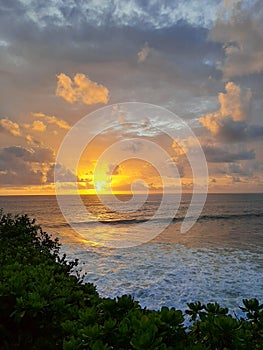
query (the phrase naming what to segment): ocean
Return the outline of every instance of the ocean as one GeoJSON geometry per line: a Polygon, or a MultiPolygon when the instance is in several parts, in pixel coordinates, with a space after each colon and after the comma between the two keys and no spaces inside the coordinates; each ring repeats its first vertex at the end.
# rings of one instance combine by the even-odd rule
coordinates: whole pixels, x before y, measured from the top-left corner
{"type": "MultiPolygon", "coordinates": [[[[85,276],[84,280],[95,284],[100,295],[106,297],[114,297],[124,294],[130,294],[144,307],[159,309],[163,306],[174,307],[185,311],[188,302],[200,301],[204,303],[216,301],[233,312],[239,314],[238,308],[244,298],[257,298],[263,302],[263,194],[209,194],[200,217],[188,232],[182,234],[180,229],[191,200],[191,195],[183,195],[178,209],[173,218],[170,217],[169,205],[155,216],[161,201],[161,195],[149,195],[143,206],[138,205],[137,211],[117,212],[100,201],[96,196],[82,196],[82,201],[91,214],[86,218],[75,203],[73,196],[65,196],[77,232],[70,227],[61,213],[55,196],[0,196],[0,208],[3,208],[5,213],[27,213],[30,217],[35,218],[45,231],[60,239],[62,244],[61,253],[66,253],[69,259],[79,259],[79,268],[85,276]],[[152,232],[161,230],[160,234],[147,237],[142,244],[116,249],[106,243],[121,242],[122,238],[127,242],[127,238],[144,234],[145,222],[151,224],[146,228],[152,232]]],[[[126,194],[119,197],[125,207],[129,198],[126,194]]]]}

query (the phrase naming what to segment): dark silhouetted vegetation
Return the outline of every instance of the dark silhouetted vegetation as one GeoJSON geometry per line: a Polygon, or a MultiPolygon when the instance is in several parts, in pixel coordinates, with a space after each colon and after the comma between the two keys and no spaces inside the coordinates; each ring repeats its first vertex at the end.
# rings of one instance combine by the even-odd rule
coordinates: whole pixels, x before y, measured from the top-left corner
{"type": "Polygon", "coordinates": [[[94,350],[123,349],[161,349],[263,349],[263,306],[256,299],[244,300],[241,309],[244,313],[244,318],[232,317],[226,308],[220,307],[217,303],[204,305],[199,302],[189,304],[185,314],[179,310],[164,307],[159,311],[144,309],[130,296],[126,295],[113,299],[99,297],[93,284],[84,283],[82,278],[76,271],[77,261],[67,261],[66,256],[60,256],[60,245],[57,239],[53,239],[26,215],[18,216],[6,215],[1,212],[0,219],[0,349],[63,349],[67,350],[90,349],[94,350]],[[185,326],[185,317],[190,318],[190,326],[185,326]]]}

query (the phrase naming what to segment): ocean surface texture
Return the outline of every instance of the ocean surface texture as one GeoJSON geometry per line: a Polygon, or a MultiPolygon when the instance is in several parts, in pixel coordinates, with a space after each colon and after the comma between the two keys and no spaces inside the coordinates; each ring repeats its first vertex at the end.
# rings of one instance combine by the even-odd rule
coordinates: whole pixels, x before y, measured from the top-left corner
{"type": "MultiPolygon", "coordinates": [[[[61,250],[66,253],[69,259],[79,258],[79,265],[85,275],[85,281],[93,282],[102,296],[114,297],[124,294],[130,294],[144,306],[154,309],[158,309],[163,306],[174,307],[186,310],[186,302],[199,301],[206,303],[216,301],[225,307],[229,307],[233,312],[237,312],[237,306],[242,304],[242,299],[255,297],[263,301],[263,194],[209,194],[200,218],[187,233],[181,234],[180,228],[191,199],[191,195],[183,195],[179,208],[169,226],[159,235],[150,241],[130,248],[116,249],[96,245],[96,238],[102,237],[119,240],[122,235],[129,237],[134,234],[140,234],[141,224],[151,219],[160,204],[161,195],[150,195],[144,205],[134,212],[118,213],[102,204],[96,196],[83,196],[82,200],[92,215],[92,219],[81,216],[73,197],[65,197],[70,204],[71,212],[75,227],[81,227],[84,233],[80,235],[69,226],[62,215],[55,196],[0,196],[0,207],[6,212],[30,214],[49,233],[58,237],[63,244],[61,250]]],[[[153,229],[161,225],[168,219],[169,210],[165,210],[149,223],[153,229]]],[[[124,202],[130,199],[125,195],[118,197],[124,202]]]]}

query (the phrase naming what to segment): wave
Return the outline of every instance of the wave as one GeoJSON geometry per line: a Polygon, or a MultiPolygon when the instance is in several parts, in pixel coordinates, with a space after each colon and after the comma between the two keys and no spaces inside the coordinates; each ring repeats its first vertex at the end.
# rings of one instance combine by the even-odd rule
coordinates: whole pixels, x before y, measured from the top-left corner
{"type": "Polygon", "coordinates": [[[198,221],[215,220],[221,220],[238,219],[242,219],[255,218],[259,218],[263,217],[263,213],[246,213],[242,214],[235,214],[217,215],[201,215],[198,219],[198,221]]]}
{"type": "MultiPolygon", "coordinates": [[[[161,222],[165,221],[180,222],[184,221],[185,217],[176,217],[172,218],[165,218],[145,219],[147,218],[139,219],[129,219],[99,220],[101,223],[106,224],[114,225],[123,224],[123,225],[128,224],[134,224],[143,223],[148,221],[155,222],[161,222]]],[[[246,219],[256,217],[254,218],[260,217],[258,218],[263,217],[263,213],[248,213],[244,214],[238,214],[216,215],[202,215],[196,220],[199,221],[224,220],[235,219],[246,219]]],[[[193,217],[189,217],[185,220],[192,220],[195,218],[193,217]]]]}
{"type": "MultiPolygon", "coordinates": [[[[184,221],[186,217],[176,217],[172,218],[141,218],[119,219],[110,219],[104,220],[100,219],[96,220],[96,219],[89,221],[85,221],[71,222],[71,225],[76,227],[77,226],[79,227],[88,225],[90,226],[97,225],[98,222],[107,225],[132,225],[141,224],[149,221],[153,223],[170,222],[170,221],[174,223],[180,222],[184,221]]],[[[234,220],[254,218],[263,218],[263,213],[245,213],[243,214],[236,214],[214,215],[201,215],[197,220],[198,222],[209,221],[230,220],[234,220]]],[[[47,226],[54,228],[65,227],[69,225],[66,223],[62,223],[60,224],[53,224],[47,226]]],[[[188,217],[186,220],[193,220],[195,217],[188,217]]]]}

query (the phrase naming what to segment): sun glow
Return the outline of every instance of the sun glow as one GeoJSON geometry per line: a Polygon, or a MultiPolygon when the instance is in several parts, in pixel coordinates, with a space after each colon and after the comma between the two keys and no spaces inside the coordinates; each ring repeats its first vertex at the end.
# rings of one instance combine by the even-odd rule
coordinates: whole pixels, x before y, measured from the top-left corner
{"type": "Polygon", "coordinates": [[[100,194],[106,193],[110,193],[111,191],[111,174],[109,174],[108,169],[108,165],[106,163],[99,167],[100,168],[95,167],[92,181],[96,193],[102,193],[100,194]]]}
{"type": "Polygon", "coordinates": [[[104,190],[107,185],[106,181],[96,181],[94,182],[94,186],[96,190],[96,191],[100,193],[104,191],[104,190]]]}

